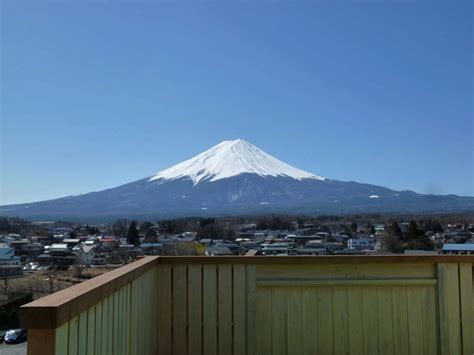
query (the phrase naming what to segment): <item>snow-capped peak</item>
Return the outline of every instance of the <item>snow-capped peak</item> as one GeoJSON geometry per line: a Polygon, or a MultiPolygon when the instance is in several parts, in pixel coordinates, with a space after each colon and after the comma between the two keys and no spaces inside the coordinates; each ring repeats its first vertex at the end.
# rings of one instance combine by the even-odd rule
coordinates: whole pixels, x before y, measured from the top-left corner
{"type": "Polygon", "coordinates": [[[245,173],[252,173],[261,176],[279,176],[288,177],[299,180],[304,179],[312,179],[323,180],[326,178],[293,167],[285,163],[266,153],[257,147],[241,139],[230,141],[224,141],[204,152],[192,158],[160,172],[151,177],[148,181],[163,180],[172,180],[182,178],[190,178],[195,185],[204,180],[214,181],[227,178],[245,173]]]}

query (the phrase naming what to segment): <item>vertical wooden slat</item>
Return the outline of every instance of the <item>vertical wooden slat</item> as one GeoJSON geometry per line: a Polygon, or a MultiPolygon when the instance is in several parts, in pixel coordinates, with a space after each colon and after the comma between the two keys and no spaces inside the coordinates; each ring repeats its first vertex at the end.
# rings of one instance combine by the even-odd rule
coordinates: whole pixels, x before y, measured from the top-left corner
{"type": "Polygon", "coordinates": [[[257,332],[256,337],[256,354],[272,354],[272,295],[271,288],[262,287],[258,289],[256,296],[256,328],[257,332]]]}
{"type": "Polygon", "coordinates": [[[96,329],[95,318],[95,311],[96,307],[95,305],[91,307],[90,307],[87,313],[88,318],[87,323],[87,335],[86,354],[89,355],[93,355],[95,354],[95,350],[94,346],[95,342],[95,333],[96,329]]]}
{"type": "Polygon", "coordinates": [[[303,351],[303,313],[302,290],[301,288],[289,288],[287,292],[287,354],[294,355],[302,355],[303,351]]]}
{"type": "Polygon", "coordinates": [[[437,334],[438,327],[436,314],[437,310],[435,288],[433,287],[420,287],[421,298],[422,306],[423,330],[424,350],[425,354],[438,354],[438,332],[437,334]]]}
{"type": "Polygon", "coordinates": [[[459,299],[459,286],[458,263],[438,263],[438,287],[439,309],[440,331],[440,351],[441,355],[456,354],[461,354],[460,306],[459,299]]]}
{"type": "Polygon", "coordinates": [[[315,288],[309,288],[304,287],[302,291],[302,296],[303,318],[302,322],[303,352],[304,355],[312,355],[317,353],[318,345],[318,311],[317,294],[315,288]]]}
{"type": "Polygon", "coordinates": [[[462,344],[463,354],[474,354],[474,305],[473,282],[473,263],[459,263],[460,302],[462,327],[462,344]]]}
{"type": "Polygon", "coordinates": [[[188,343],[189,355],[201,355],[202,329],[202,276],[202,265],[190,264],[188,267],[188,329],[189,327],[188,336],[188,343]]]}
{"type": "Polygon", "coordinates": [[[246,355],[246,316],[247,312],[246,307],[246,270],[245,265],[237,264],[234,267],[234,276],[233,280],[234,284],[234,292],[233,296],[234,302],[233,306],[234,328],[234,355],[246,355]]]}
{"type": "Polygon", "coordinates": [[[102,339],[101,345],[100,354],[107,354],[107,346],[109,330],[108,328],[109,310],[109,299],[107,296],[102,302],[102,335],[101,339],[102,339]]]}
{"type": "Polygon", "coordinates": [[[408,339],[408,311],[407,304],[406,287],[393,287],[392,290],[393,319],[393,332],[394,354],[409,354],[408,339]]]}
{"type": "Polygon", "coordinates": [[[155,335],[158,337],[158,343],[159,355],[166,355],[171,354],[171,265],[161,265],[157,267],[157,275],[159,287],[157,298],[158,308],[158,334],[155,335]]]}
{"type": "Polygon", "coordinates": [[[78,353],[78,336],[79,316],[75,316],[77,317],[72,318],[69,323],[69,338],[68,351],[68,355],[77,355],[78,353]]]}
{"type": "Polygon", "coordinates": [[[87,325],[88,319],[87,310],[86,310],[79,315],[79,320],[78,351],[78,355],[86,355],[87,339],[87,331],[88,323],[87,325]]]}
{"type": "Polygon", "coordinates": [[[349,333],[348,318],[348,310],[347,289],[343,288],[335,287],[333,290],[333,330],[334,328],[333,342],[334,354],[347,354],[349,351],[349,341],[348,337],[349,333]]]}
{"type": "MultiPolygon", "coordinates": [[[[68,350],[67,351],[68,345],[68,341],[69,321],[55,330],[55,354],[67,354],[68,350]]],[[[41,352],[37,348],[41,345],[32,344],[32,338],[31,334],[28,334],[28,351],[31,346],[32,350],[36,349],[37,349],[40,354],[51,355],[54,353],[49,354],[47,351],[43,350],[41,352]]],[[[40,344],[49,344],[45,339],[49,337],[42,334],[38,339],[40,344]]]]}
{"type": "Polygon", "coordinates": [[[144,350],[145,334],[144,330],[145,326],[144,321],[143,323],[144,317],[144,307],[143,309],[144,303],[144,280],[142,275],[138,280],[138,292],[137,313],[138,317],[137,318],[137,330],[138,328],[137,337],[138,340],[137,345],[137,354],[145,354],[144,350]]]}
{"type": "Polygon", "coordinates": [[[126,287],[126,316],[125,345],[124,350],[127,354],[131,353],[131,338],[132,306],[131,307],[132,299],[132,285],[130,282],[126,287]]]}
{"type": "Polygon", "coordinates": [[[115,355],[119,355],[120,353],[120,348],[119,346],[120,342],[119,333],[119,329],[121,325],[120,318],[119,306],[120,302],[120,290],[114,293],[114,306],[113,315],[114,313],[113,322],[113,334],[114,338],[113,345],[113,354],[115,355]]]}
{"type": "Polygon", "coordinates": [[[349,348],[351,353],[358,354],[364,354],[363,343],[363,307],[363,299],[362,288],[354,287],[348,288],[348,311],[349,333],[349,348]]]}
{"type": "Polygon", "coordinates": [[[150,277],[154,286],[151,297],[151,301],[150,301],[153,306],[153,326],[151,330],[151,336],[153,339],[153,354],[158,354],[158,335],[157,337],[158,331],[158,306],[157,297],[159,288],[157,274],[157,268],[155,267],[151,273],[150,277]]]}
{"type": "Polygon", "coordinates": [[[333,305],[332,289],[323,287],[317,289],[318,305],[318,354],[333,354],[333,317],[332,313],[333,305]]]}
{"type": "Polygon", "coordinates": [[[283,355],[287,353],[287,287],[276,287],[272,289],[272,344],[273,342],[272,354],[275,355],[281,354],[283,355]]]}
{"type": "Polygon", "coordinates": [[[409,346],[410,354],[416,355],[417,354],[424,354],[423,333],[423,315],[422,311],[421,294],[419,288],[415,286],[413,287],[407,287],[407,298],[408,318],[409,346]]]}
{"type": "Polygon", "coordinates": [[[128,315],[127,310],[128,294],[128,290],[127,286],[126,286],[122,288],[121,316],[122,321],[121,332],[121,338],[120,340],[121,344],[122,354],[126,355],[128,350],[127,345],[127,339],[128,335],[127,331],[128,315]]]}
{"type": "Polygon", "coordinates": [[[364,354],[379,354],[379,350],[378,323],[377,300],[377,291],[375,287],[369,287],[363,289],[363,321],[362,328],[363,326],[364,346],[364,354]]]}
{"type": "Polygon", "coordinates": [[[256,266],[250,264],[246,266],[247,297],[246,300],[247,305],[246,306],[247,312],[246,316],[247,320],[247,355],[255,355],[257,342],[256,337],[256,296],[256,266]]]}
{"type": "Polygon", "coordinates": [[[129,354],[138,354],[138,332],[139,334],[138,328],[138,304],[140,301],[138,298],[138,280],[133,280],[131,284],[131,288],[130,292],[131,296],[130,306],[131,310],[130,327],[130,331],[129,335],[130,339],[129,354]]]}
{"type": "Polygon", "coordinates": [[[186,296],[187,289],[186,278],[186,265],[182,264],[173,266],[173,350],[175,354],[185,354],[186,350],[186,315],[187,311],[186,296]]]}
{"type": "Polygon", "coordinates": [[[391,288],[387,287],[377,287],[377,300],[378,324],[379,350],[380,354],[388,355],[393,353],[393,323],[392,314],[393,310],[391,288]]]}
{"type": "Polygon", "coordinates": [[[95,314],[96,318],[95,322],[96,326],[95,331],[95,353],[96,355],[101,354],[102,348],[102,318],[103,306],[102,308],[103,301],[100,301],[100,302],[96,304],[96,310],[95,314]]]}
{"type": "Polygon", "coordinates": [[[107,331],[107,354],[110,355],[115,355],[113,354],[114,338],[114,296],[113,294],[108,297],[109,298],[108,307],[108,315],[107,324],[108,322],[107,331]]]}
{"type": "Polygon", "coordinates": [[[224,264],[218,266],[218,306],[218,336],[219,354],[231,354],[233,345],[232,332],[232,265],[224,264]]]}
{"type": "Polygon", "coordinates": [[[203,288],[204,293],[203,298],[203,342],[204,354],[209,355],[217,354],[217,301],[216,297],[217,287],[217,271],[215,265],[207,264],[203,266],[203,275],[204,279],[203,288]]]}

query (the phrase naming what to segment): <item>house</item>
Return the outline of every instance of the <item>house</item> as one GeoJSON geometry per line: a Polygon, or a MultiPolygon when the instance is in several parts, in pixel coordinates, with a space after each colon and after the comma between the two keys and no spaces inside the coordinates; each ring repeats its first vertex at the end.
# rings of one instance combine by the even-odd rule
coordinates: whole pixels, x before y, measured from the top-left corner
{"type": "Polygon", "coordinates": [[[442,250],[443,254],[463,254],[474,255],[474,243],[459,244],[455,244],[447,243],[448,244],[444,244],[442,250]]]}
{"type": "Polygon", "coordinates": [[[234,255],[228,247],[214,245],[209,247],[206,250],[206,256],[229,256],[234,255]]]}
{"type": "Polygon", "coordinates": [[[262,254],[265,255],[273,255],[284,254],[288,254],[290,247],[288,243],[278,242],[274,242],[276,243],[262,245],[262,254]]]}
{"type": "Polygon", "coordinates": [[[100,250],[93,245],[82,245],[77,253],[77,260],[79,264],[90,266],[91,265],[106,265],[106,254],[99,251],[100,250]]]}
{"type": "Polygon", "coordinates": [[[347,245],[349,249],[358,249],[356,250],[370,249],[371,247],[371,240],[367,238],[352,238],[348,240],[347,245]]]}
{"type": "Polygon", "coordinates": [[[299,248],[295,249],[296,254],[299,255],[326,255],[326,250],[325,248],[307,247],[302,247],[304,248],[299,248]]]}
{"type": "Polygon", "coordinates": [[[20,257],[16,256],[15,253],[15,249],[13,248],[0,248],[0,265],[20,265],[20,257]]]}

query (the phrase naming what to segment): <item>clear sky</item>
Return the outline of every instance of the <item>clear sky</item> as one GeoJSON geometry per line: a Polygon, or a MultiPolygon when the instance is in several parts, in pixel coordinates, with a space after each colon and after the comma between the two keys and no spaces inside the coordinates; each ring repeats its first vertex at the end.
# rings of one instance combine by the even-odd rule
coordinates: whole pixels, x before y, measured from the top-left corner
{"type": "Polygon", "coordinates": [[[372,183],[396,189],[409,189],[424,193],[474,195],[473,60],[473,6],[471,1],[324,2],[238,1],[225,3],[197,1],[188,2],[150,1],[143,2],[67,1],[34,1],[2,0],[1,5],[1,179],[0,204],[28,202],[105,189],[145,177],[190,157],[224,140],[242,138],[296,167],[334,179],[372,183]]]}

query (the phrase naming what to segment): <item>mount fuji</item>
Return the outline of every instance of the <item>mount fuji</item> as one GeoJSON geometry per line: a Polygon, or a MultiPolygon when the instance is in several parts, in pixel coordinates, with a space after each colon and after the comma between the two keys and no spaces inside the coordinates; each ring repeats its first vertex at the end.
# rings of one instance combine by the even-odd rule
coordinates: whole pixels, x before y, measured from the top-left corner
{"type": "Polygon", "coordinates": [[[106,190],[33,203],[0,206],[0,216],[18,216],[33,219],[107,220],[119,217],[138,218],[153,218],[206,215],[232,215],[278,213],[305,213],[309,214],[332,213],[397,212],[446,212],[474,210],[474,197],[462,197],[454,195],[426,195],[408,191],[397,191],[378,186],[354,182],[337,181],[298,169],[279,160],[246,141],[238,139],[231,141],[225,141],[190,159],[140,180],[106,190]]]}

